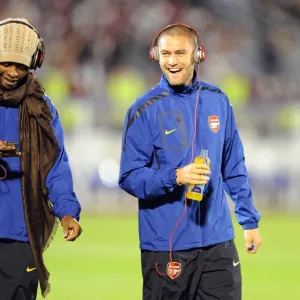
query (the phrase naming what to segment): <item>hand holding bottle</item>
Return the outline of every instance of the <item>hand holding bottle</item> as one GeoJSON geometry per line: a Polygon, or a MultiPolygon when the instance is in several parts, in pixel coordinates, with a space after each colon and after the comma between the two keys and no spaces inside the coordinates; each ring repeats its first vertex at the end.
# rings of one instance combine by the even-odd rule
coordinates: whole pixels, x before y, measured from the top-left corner
{"type": "Polygon", "coordinates": [[[203,198],[205,187],[207,183],[210,178],[211,177],[207,176],[211,174],[210,167],[210,160],[208,156],[208,150],[201,149],[200,155],[196,157],[194,163],[191,164],[181,169],[176,170],[177,182],[179,184],[190,184],[187,192],[186,197],[191,200],[201,201],[203,198]]]}
{"type": "Polygon", "coordinates": [[[204,163],[200,164],[194,163],[192,163],[182,168],[177,169],[176,172],[177,178],[177,182],[184,185],[187,184],[196,185],[194,184],[201,185],[205,185],[208,181],[210,178],[209,176],[211,173],[209,165],[204,164],[204,163]]]}

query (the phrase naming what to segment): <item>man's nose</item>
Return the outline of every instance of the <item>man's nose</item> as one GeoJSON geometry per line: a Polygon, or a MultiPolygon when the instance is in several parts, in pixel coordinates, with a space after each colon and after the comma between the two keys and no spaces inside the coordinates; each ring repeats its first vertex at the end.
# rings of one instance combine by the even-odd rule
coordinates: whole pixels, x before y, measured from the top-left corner
{"type": "Polygon", "coordinates": [[[176,55],[170,55],[169,60],[169,65],[173,66],[177,64],[178,60],[177,62],[177,58],[176,55]]]}
{"type": "Polygon", "coordinates": [[[11,65],[8,70],[8,72],[7,72],[10,77],[14,78],[19,76],[19,74],[17,70],[17,67],[15,65],[11,65]]]}

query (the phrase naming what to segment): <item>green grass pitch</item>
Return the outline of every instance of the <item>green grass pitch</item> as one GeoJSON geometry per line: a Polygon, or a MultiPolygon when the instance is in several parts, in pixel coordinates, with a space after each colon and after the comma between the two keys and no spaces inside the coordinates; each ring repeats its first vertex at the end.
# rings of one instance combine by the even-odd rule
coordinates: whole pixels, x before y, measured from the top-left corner
{"type": "MultiPolygon", "coordinates": [[[[140,254],[138,246],[137,221],[137,215],[90,215],[84,214],[80,220],[83,227],[83,233],[79,240],[73,243],[63,241],[61,229],[58,231],[55,240],[45,254],[46,263],[51,275],[51,292],[46,299],[53,300],[71,299],[76,300],[142,300],[141,291],[142,282],[140,268],[140,254]]],[[[260,224],[260,230],[264,241],[257,255],[250,255],[244,252],[243,232],[240,226],[235,224],[236,230],[236,244],[240,255],[243,278],[243,300],[296,300],[300,298],[300,215],[282,214],[263,214],[263,218],[260,224]]],[[[39,294],[38,300],[42,299],[39,294]]]]}

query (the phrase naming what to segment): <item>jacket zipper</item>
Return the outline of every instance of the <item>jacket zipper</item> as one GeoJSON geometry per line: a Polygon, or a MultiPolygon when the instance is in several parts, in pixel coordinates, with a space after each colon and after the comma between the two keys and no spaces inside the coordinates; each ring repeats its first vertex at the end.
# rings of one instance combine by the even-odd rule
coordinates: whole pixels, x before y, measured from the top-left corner
{"type": "Polygon", "coordinates": [[[4,126],[4,140],[7,140],[7,130],[6,130],[8,123],[7,118],[8,120],[7,114],[8,116],[8,109],[7,106],[4,110],[4,121],[5,119],[4,126]]]}

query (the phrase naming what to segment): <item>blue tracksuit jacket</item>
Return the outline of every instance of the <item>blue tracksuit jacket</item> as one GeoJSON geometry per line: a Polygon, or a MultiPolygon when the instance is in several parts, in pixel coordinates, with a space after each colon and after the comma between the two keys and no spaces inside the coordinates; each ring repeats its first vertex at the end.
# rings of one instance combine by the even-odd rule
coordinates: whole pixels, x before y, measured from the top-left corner
{"type": "Polygon", "coordinates": [[[119,184],[121,188],[139,199],[139,225],[140,249],[156,251],[168,251],[171,233],[184,210],[184,200],[185,190],[189,186],[177,186],[175,169],[183,167],[191,162],[192,148],[192,140],[194,132],[194,113],[198,90],[200,87],[200,95],[196,115],[197,132],[194,144],[194,150],[195,156],[199,155],[201,149],[206,149],[211,162],[211,176],[206,188],[204,198],[201,202],[188,200],[187,212],[179,224],[172,239],[173,245],[173,250],[183,250],[211,245],[233,239],[234,233],[230,212],[225,194],[225,189],[235,204],[235,212],[239,223],[246,229],[252,229],[257,228],[260,217],[252,202],[252,194],[245,165],[243,146],[236,125],[232,108],[226,96],[220,89],[203,82],[197,82],[195,74],[192,85],[175,89],[169,85],[163,75],[159,84],[138,99],[129,109],[126,117],[122,141],[122,149],[119,184]]]}
{"type": "MultiPolygon", "coordinates": [[[[0,180],[0,238],[5,238],[22,241],[28,241],[28,236],[24,218],[21,189],[20,164],[20,157],[11,157],[9,158],[0,158],[0,164],[6,167],[12,175],[3,180],[0,180]]],[[[73,190],[72,178],[68,158],[64,146],[64,140],[62,127],[57,113],[50,99],[45,95],[46,100],[53,116],[52,123],[53,128],[59,142],[60,152],[58,159],[52,169],[49,173],[46,181],[46,185],[49,190],[49,198],[53,205],[53,210],[56,216],[61,218],[65,215],[71,215],[78,219],[81,208],[79,203],[73,190]]],[[[0,140],[5,140],[13,142],[19,142],[19,108],[7,108],[0,105],[0,140]]],[[[0,170],[0,178],[3,174],[1,168],[0,170]]]]}

